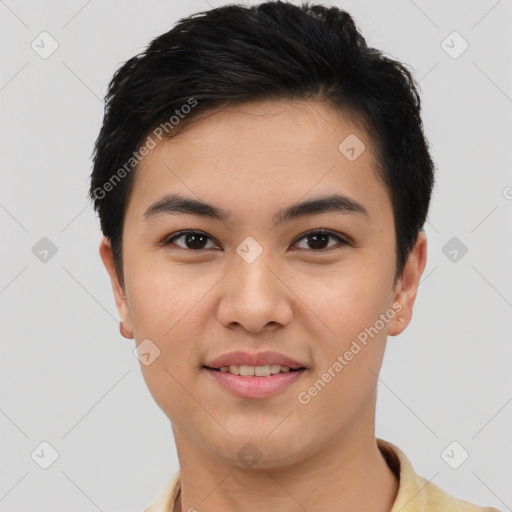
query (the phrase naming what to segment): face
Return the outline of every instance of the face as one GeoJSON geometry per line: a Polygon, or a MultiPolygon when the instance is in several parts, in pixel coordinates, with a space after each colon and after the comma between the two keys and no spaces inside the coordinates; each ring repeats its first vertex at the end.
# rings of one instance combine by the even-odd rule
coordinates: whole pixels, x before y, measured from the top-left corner
{"type": "Polygon", "coordinates": [[[266,101],[231,107],[192,123],[178,137],[158,143],[140,163],[127,207],[123,235],[124,290],[115,274],[110,247],[104,238],[99,249],[111,278],[117,305],[126,332],[132,333],[141,353],[146,353],[141,369],[152,396],[172,423],[175,435],[216,459],[243,467],[245,451],[260,458],[259,468],[295,463],[329,448],[335,440],[372,426],[375,407],[375,387],[388,335],[398,335],[409,322],[419,280],[425,265],[426,240],[421,234],[402,275],[395,280],[395,237],[392,207],[386,186],[378,179],[371,140],[330,107],[320,103],[266,101]],[[257,370],[262,376],[235,376],[219,367],[242,363],[249,374],[253,366],[270,367],[257,370]],[[177,196],[211,205],[201,207],[164,199],[177,196]],[[290,209],[293,205],[312,202],[308,207],[290,209]],[[286,363],[302,369],[286,372],[286,363]],[[338,195],[337,201],[320,201],[338,195]],[[269,370],[280,372],[265,377],[269,370]]]}

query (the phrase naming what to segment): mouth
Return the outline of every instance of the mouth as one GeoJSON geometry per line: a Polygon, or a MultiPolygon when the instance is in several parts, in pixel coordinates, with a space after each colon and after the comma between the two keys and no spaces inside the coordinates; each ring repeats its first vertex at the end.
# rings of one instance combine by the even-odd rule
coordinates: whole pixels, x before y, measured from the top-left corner
{"type": "Polygon", "coordinates": [[[251,366],[249,365],[237,365],[221,366],[218,368],[211,367],[203,365],[205,369],[223,373],[231,373],[229,374],[245,377],[265,377],[292,372],[299,372],[307,369],[304,367],[292,368],[288,366],[274,365],[251,366]]]}
{"type": "Polygon", "coordinates": [[[256,353],[252,353],[242,350],[222,354],[213,360],[206,361],[202,366],[203,373],[214,383],[220,385],[220,389],[238,397],[249,399],[262,399],[278,394],[304,376],[308,369],[304,364],[288,356],[275,351],[267,351],[256,353]]]}

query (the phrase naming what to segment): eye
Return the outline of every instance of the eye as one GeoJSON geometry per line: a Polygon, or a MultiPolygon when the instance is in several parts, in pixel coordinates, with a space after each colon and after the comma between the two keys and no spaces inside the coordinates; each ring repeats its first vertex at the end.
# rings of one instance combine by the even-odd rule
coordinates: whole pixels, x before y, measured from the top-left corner
{"type": "Polygon", "coordinates": [[[342,238],[338,235],[328,231],[322,230],[315,231],[311,231],[303,235],[298,239],[296,243],[304,239],[306,240],[306,244],[309,244],[309,247],[305,247],[314,249],[314,252],[321,252],[332,248],[332,246],[324,247],[330,238],[334,238],[338,240],[340,245],[347,245],[348,243],[342,238]]]}
{"type": "MultiPolygon", "coordinates": [[[[187,249],[195,251],[199,251],[212,248],[207,246],[208,241],[213,241],[208,235],[199,231],[188,230],[176,234],[165,240],[161,245],[168,246],[173,244],[183,249],[187,249]],[[177,244],[176,241],[182,239],[183,245],[177,244]]],[[[343,238],[336,234],[325,230],[318,230],[306,233],[299,238],[293,245],[298,244],[301,240],[305,240],[309,247],[303,247],[299,249],[311,249],[315,252],[320,252],[332,248],[332,245],[324,247],[330,238],[338,240],[338,244],[345,245],[349,244],[343,238]]]]}
{"type": "Polygon", "coordinates": [[[190,231],[184,231],[175,235],[170,238],[166,239],[163,243],[164,247],[173,244],[174,244],[181,248],[190,250],[199,251],[205,248],[205,243],[207,240],[211,240],[211,238],[202,232],[188,230],[190,231]],[[175,244],[175,240],[183,239],[185,246],[180,246],[179,244],[175,244]]]}

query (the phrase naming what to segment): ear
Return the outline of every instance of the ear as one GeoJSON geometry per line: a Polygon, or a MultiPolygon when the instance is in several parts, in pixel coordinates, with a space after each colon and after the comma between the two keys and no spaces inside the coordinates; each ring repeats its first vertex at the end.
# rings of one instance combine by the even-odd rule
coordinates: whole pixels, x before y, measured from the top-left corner
{"type": "Polygon", "coordinates": [[[127,301],[125,297],[125,293],[119,279],[115,268],[113,255],[110,240],[103,235],[99,248],[99,252],[104,265],[110,277],[112,289],[114,294],[117,309],[122,323],[121,332],[123,336],[130,339],[134,337],[132,323],[127,301]]]}
{"type": "Polygon", "coordinates": [[[395,336],[404,331],[411,321],[413,312],[413,305],[415,301],[420,280],[426,265],[427,253],[427,240],[424,232],[420,230],[415,244],[408,258],[401,276],[397,280],[394,291],[394,299],[393,303],[398,303],[395,307],[396,314],[389,324],[388,335],[395,336]],[[398,304],[402,307],[399,310],[398,304]]]}

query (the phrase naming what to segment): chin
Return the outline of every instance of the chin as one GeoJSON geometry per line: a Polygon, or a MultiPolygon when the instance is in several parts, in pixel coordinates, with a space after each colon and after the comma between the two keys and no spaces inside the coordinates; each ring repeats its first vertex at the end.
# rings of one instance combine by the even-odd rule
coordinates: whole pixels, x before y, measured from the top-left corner
{"type": "Polygon", "coordinates": [[[292,438],[283,431],[280,436],[275,432],[270,435],[267,434],[273,430],[269,429],[263,434],[258,435],[254,433],[250,434],[246,431],[239,435],[235,434],[226,447],[216,447],[212,450],[216,455],[220,459],[226,464],[239,468],[246,468],[253,471],[273,469],[293,465],[307,457],[305,450],[304,443],[297,439],[297,446],[292,438]]]}

